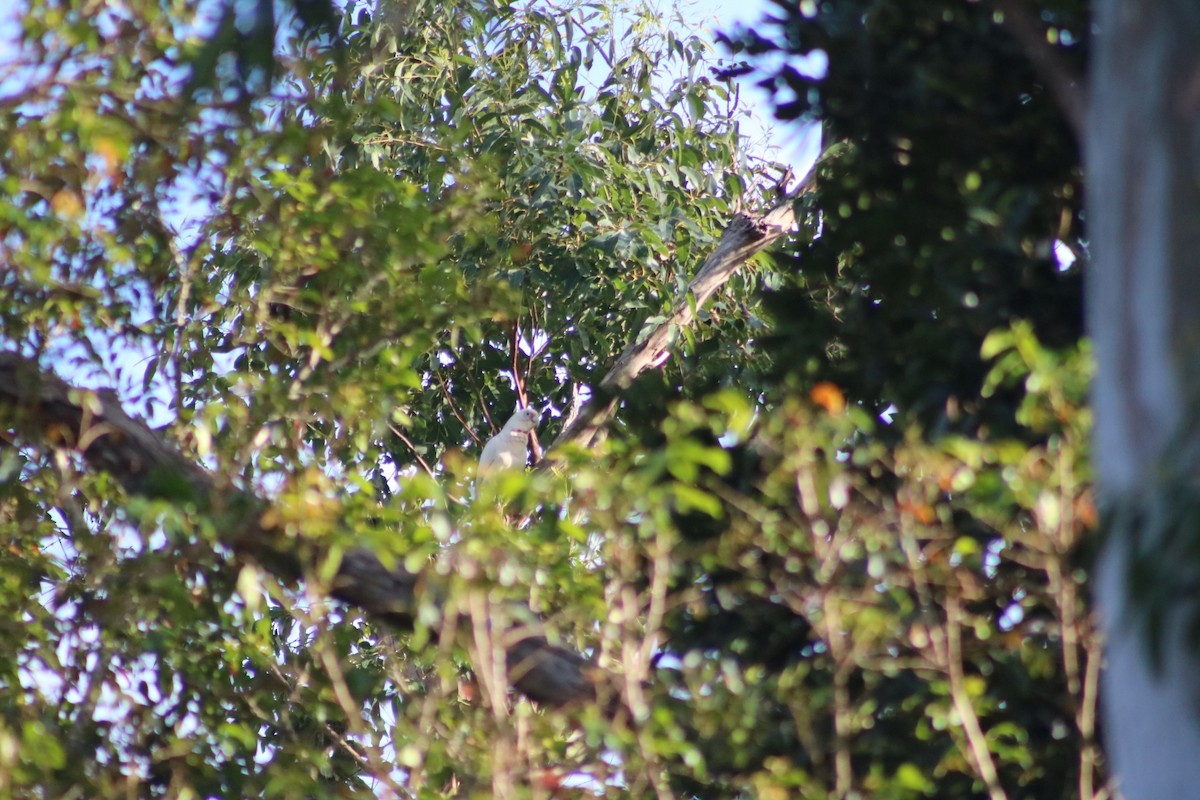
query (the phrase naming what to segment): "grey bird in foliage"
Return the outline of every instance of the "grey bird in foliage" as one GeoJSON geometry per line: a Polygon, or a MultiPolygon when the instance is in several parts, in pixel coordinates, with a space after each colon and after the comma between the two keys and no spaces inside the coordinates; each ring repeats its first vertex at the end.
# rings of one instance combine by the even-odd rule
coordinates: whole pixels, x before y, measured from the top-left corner
{"type": "Polygon", "coordinates": [[[484,445],[477,471],[480,476],[498,471],[526,467],[529,440],[531,434],[536,428],[540,419],[540,413],[534,408],[525,408],[519,410],[506,422],[501,431],[484,445]]]}

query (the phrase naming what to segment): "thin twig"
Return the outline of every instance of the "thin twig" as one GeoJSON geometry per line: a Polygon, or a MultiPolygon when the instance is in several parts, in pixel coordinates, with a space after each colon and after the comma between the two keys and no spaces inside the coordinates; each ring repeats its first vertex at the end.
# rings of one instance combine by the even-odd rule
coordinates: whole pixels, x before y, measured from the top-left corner
{"type": "Polygon", "coordinates": [[[1007,800],[1007,795],[1000,782],[997,770],[985,735],[965,684],[962,656],[961,600],[952,594],[946,601],[947,635],[946,649],[947,661],[946,665],[952,699],[968,741],[970,751],[979,775],[987,787],[990,800],[1007,800]]]}
{"type": "Polygon", "coordinates": [[[452,413],[476,443],[482,445],[483,441],[474,431],[461,414],[441,374],[435,370],[434,374],[438,382],[443,395],[447,402],[452,413]]]}
{"type": "Polygon", "coordinates": [[[398,427],[391,423],[388,423],[388,427],[393,434],[407,447],[412,455],[423,469],[430,477],[435,478],[436,476],[429,464],[421,456],[412,442],[398,427]]]}
{"type": "Polygon", "coordinates": [[[495,431],[498,427],[494,422],[490,415],[486,402],[483,396],[482,389],[472,382],[472,387],[476,394],[482,413],[490,431],[495,431]]]}
{"type": "MultiPolygon", "coordinates": [[[[365,748],[371,755],[365,755],[327,720],[319,719],[313,716],[313,722],[321,728],[322,733],[333,741],[340,750],[356,762],[360,767],[369,772],[396,795],[402,797],[412,797],[413,793],[395,782],[387,765],[378,757],[378,744],[365,748]]],[[[299,688],[306,680],[295,681],[288,677],[274,660],[266,660],[267,672],[290,693],[289,702],[296,707],[300,707],[299,688]]]]}
{"type": "Polygon", "coordinates": [[[519,319],[513,323],[510,335],[510,347],[511,369],[513,381],[520,407],[524,408],[528,406],[528,401],[525,386],[520,372],[519,361],[520,331],[519,319]]]}

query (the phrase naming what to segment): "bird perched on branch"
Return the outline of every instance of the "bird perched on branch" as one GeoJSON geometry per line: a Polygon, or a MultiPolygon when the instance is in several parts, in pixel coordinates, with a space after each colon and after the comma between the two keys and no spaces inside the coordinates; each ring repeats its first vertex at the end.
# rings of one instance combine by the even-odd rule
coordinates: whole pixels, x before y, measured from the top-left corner
{"type": "Polygon", "coordinates": [[[531,433],[535,430],[540,419],[540,413],[534,408],[525,408],[519,410],[506,422],[501,431],[484,445],[476,474],[482,476],[486,474],[513,468],[524,468],[527,462],[528,445],[531,433]]]}

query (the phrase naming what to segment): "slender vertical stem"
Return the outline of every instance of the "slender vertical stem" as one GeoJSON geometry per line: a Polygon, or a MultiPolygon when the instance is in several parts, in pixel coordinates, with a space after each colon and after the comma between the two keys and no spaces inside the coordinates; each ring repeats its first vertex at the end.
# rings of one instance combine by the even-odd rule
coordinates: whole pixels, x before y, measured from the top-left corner
{"type": "Polygon", "coordinates": [[[962,661],[961,608],[959,597],[951,596],[946,600],[947,625],[946,642],[947,668],[953,704],[957,712],[968,740],[971,755],[979,775],[986,785],[990,800],[1007,800],[1007,796],[1002,786],[983,730],[966,687],[962,661]]]}
{"type": "Polygon", "coordinates": [[[851,730],[851,702],[848,680],[851,669],[847,651],[842,617],[836,601],[827,589],[822,594],[823,613],[830,654],[834,662],[833,679],[833,690],[835,746],[834,761],[836,794],[843,798],[848,797],[853,790],[853,768],[850,750],[851,730]]]}

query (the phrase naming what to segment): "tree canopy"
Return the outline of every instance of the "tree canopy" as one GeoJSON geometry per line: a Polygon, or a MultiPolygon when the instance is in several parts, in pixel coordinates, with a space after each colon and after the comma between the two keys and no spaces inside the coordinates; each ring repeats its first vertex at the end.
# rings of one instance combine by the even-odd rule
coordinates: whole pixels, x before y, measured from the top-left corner
{"type": "Polygon", "coordinates": [[[1088,462],[1090,353],[1081,331],[1081,179],[1068,76],[1085,62],[1087,4],[1062,0],[1031,20],[979,2],[780,3],[779,20],[725,37],[740,65],[724,63],[686,21],[601,3],[382,3],[375,11],[313,3],[132,3],[100,9],[70,1],[33,4],[22,22],[18,87],[4,95],[0,326],[0,518],[6,532],[0,575],[0,791],[17,796],[314,797],[1108,797],[1096,724],[1099,641],[1083,590],[1095,513],[1088,462]],[[781,118],[821,123],[828,146],[811,179],[797,183],[742,148],[736,74],[750,70],[778,92],[781,118]],[[473,481],[478,450],[520,404],[544,411],[530,470],[473,481]]]}

